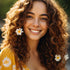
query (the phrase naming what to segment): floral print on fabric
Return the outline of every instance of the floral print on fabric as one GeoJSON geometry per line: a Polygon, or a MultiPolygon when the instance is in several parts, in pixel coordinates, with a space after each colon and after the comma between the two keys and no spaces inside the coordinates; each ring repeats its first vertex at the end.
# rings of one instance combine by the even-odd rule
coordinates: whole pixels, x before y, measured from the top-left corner
{"type": "Polygon", "coordinates": [[[8,67],[11,65],[11,60],[7,57],[6,56],[3,60],[3,66],[8,67]]]}

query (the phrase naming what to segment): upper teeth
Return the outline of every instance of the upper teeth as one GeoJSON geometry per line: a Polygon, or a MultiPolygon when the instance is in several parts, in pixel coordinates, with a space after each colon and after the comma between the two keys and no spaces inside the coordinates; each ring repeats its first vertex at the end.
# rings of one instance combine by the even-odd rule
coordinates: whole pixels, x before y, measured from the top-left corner
{"type": "Polygon", "coordinates": [[[40,31],[32,30],[30,31],[34,32],[38,32],[40,31]]]}

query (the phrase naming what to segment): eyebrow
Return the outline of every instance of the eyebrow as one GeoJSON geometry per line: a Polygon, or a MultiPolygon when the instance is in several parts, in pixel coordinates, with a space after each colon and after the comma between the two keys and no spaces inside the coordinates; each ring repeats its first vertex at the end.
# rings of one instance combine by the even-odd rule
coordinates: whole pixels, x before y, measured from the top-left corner
{"type": "Polygon", "coordinates": [[[47,16],[49,18],[48,14],[42,14],[39,16],[47,16]]]}
{"type": "Polygon", "coordinates": [[[27,14],[31,14],[33,15],[35,14],[31,12],[27,12],[27,14]]]}
{"type": "MultiPolygon", "coordinates": [[[[47,16],[49,18],[48,14],[42,14],[39,16],[47,16]]],[[[35,15],[35,14],[31,12],[27,12],[27,14],[30,14],[35,15]]]]}

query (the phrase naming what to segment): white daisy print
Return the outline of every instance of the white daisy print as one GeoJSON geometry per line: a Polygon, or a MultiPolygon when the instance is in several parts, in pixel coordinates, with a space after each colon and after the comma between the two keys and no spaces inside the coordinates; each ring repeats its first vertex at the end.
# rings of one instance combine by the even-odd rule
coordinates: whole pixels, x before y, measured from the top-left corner
{"type": "Polygon", "coordinates": [[[13,70],[16,70],[16,65],[13,65],[13,70]]]}
{"type": "Polygon", "coordinates": [[[17,35],[21,35],[23,33],[22,28],[18,28],[20,29],[16,29],[16,33],[17,35]]]}
{"type": "Polygon", "coordinates": [[[55,55],[55,59],[56,61],[60,61],[61,60],[61,56],[59,55],[55,55]]]}
{"type": "Polygon", "coordinates": [[[11,60],[7,57],[6,56],[3,60],[3,64],[5,67],[9,67],[11,64],[11,60]]]}
{"type": "Polygon", "coordinates": [[[68,60],[69,58],[68,54],[67,53],[64,57],[65,60],[68,60]]]}

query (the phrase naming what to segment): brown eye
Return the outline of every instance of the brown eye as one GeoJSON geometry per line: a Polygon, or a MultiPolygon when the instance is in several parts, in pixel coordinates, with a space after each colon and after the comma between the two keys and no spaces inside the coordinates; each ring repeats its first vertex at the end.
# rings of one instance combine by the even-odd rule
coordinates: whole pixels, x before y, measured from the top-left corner
{"type": "Polygon", "coordinates": [[[34,18],[31,16],[26,16],[26,18],[34,18]]]}
{"type": "Polygon", "coordinates": [[[45,18],[41,18],[42,21],[47,21],[49,19],[45,18]]]}
{"type": "Polygon", "coordinates": [[[47,18],[40,18],[43,20],[47,20],[47,18]]]}

